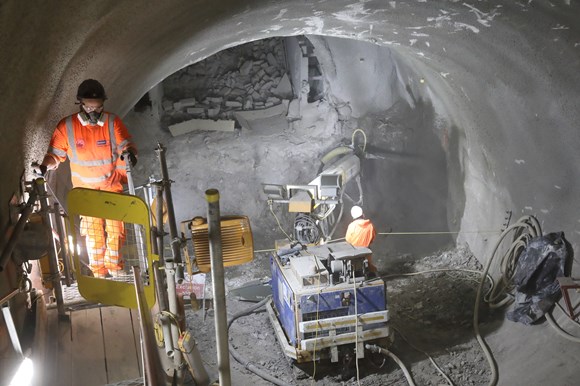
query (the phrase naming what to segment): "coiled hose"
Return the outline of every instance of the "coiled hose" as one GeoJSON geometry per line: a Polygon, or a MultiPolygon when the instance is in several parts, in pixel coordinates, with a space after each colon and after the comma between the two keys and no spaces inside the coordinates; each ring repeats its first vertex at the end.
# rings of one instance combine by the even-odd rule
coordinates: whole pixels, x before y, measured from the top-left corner
{"type": "MultiPolygon", "coordinates": [[[[237,352],[230,342],[229,347],[229,351],[233,358],[241,364],[247,369],[264,379],[270,382],[275,385],[284,386],[293,386],[289,384],[282,381],[256,366],[249,361],[244,359],[242,355],[237,352]]],[[[240,317],[248,315],[254,312],[258,309],[264,306],[271,298],[271,296],[266,297],[266,298],[245,310],[235,314],[229,319],[227,327],[228,327],[228,331],[233,322],[240,317]]]]}
{"type": "Polygon", "coordinates": [[[566,339],[576,343],[580,343],[580,338],[573,335],[564,330],[557,324],[552,315],[551,312],[549,312],[545,314],[546,318],[551,326],[555,329],[557,333],[566,339]]]}
{"type": "Polygon", "coordinates": [[[537,220],[531,216],[524,216],[515,223],[507,228],[501,235],[495,245],[492,253],[485,266],[478,288],[474,307],[473,320],[473,325],[475,336],[485,355],[491,370],[492,374],[489,386],[496,386],[498,379],[498,372],[497,365],[489,348],[480,333],[479,328],[479,308],[484,284],[492,263],[495,260],[495,256],[504,238],[515,231],[514,239],[507,251],[502,257],[500,261],[500,265],[501,277],[497,287],[491,289],[487,301],[495,302],[501,295],[505,296],[504,298],[495,303],[491,303],[493,308],[513,302],[505,293],[510,288],[518,257],[521,250],[525,248],[530,239],[541,235],[541,228],[537,220]]]}

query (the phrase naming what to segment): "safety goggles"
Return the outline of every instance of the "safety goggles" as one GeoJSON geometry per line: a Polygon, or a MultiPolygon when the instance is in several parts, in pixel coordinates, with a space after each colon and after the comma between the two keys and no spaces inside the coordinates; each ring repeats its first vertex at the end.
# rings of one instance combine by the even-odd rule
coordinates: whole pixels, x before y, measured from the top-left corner
{"type": "Polygon", "coordinates": [[[103,104],[97,105],[88,105],[84,103],[81,103],[82,106],[84,110],[88,113],[95,111],[95,112],[99,112],[103,111],[104,106],[103,104]]]}

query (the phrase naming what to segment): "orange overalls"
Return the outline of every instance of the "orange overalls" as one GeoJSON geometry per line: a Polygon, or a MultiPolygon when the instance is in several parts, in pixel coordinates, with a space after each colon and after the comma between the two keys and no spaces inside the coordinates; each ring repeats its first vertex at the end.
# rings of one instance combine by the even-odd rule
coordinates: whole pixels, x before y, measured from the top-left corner
{"type": "MultiPolygon", "coordinates": [[[[121,193],[123,189],[122,184],[127,182],[125,163],[119,159],[122,152],[130,148],[135,153],[135,149],[130,141],[131,137],[122,121],[113,114],[105,112],[99,122],[94,125],[89,123],[83,124],[77,113],[65,118],[59,122],[53,135],[47,153],[53,157],[58,163],[62,162],[68,157],[70,162],[72,181],[73,186],[121,193]]],[[[81,223],[81,235],[86,237],[90,268],[96,277],[103,277],[110,271],[120,271],[123,267],[123,262],[120,255],[120,250],[125,238],[124,226],[122,221],[89,217],[83,217],[81,223]]]]}
{"type": "MultiPolygon", "coordinates": [[[[351,222],[348,227],[346,233],[345,240],[349,243],[354,246],[361,247],[368,247],[373,241],[376,235],[376,232],[374,227],[370,220],[366,219],[358,219],[351,222]]],[[[376,272],[376,268],[373,263],[370,255],[368,258],[369,267],[372,272],[376,272]]]]}

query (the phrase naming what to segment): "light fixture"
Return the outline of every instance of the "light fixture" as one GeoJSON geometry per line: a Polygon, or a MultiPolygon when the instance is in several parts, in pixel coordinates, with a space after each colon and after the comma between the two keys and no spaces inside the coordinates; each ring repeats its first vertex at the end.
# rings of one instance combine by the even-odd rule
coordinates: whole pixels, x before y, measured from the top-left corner
{"type": "Polygon", "coordinates": [[[27,357],[24,357],[16,373],[12,379],[8,386],[30,386],[32,381],[33,373],[33,363],[31,359],[27,357]]]}

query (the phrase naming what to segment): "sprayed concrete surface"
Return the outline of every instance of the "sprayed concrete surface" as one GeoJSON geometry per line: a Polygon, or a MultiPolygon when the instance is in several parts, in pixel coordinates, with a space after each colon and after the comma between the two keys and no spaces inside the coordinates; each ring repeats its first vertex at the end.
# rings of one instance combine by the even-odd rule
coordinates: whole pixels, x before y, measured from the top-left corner
{"type": "MultiPolygon", "coordinates": [[[[430,166],[446,174],[446,183],[431,191],[412,191],[428,203],[434,202],[434,211],[421,213],[410,203],[401,204],[395,185],[386,198],[392,206],[407,205],[411,213],[398,219],[392,212],[380,216],[385,208],[375,203],[373,216],[397,230],[408,219],[414,225],[421,216],[430,225],[462,231],[453,242],[466,243],[481,262],[485,261],[495,240],[470,231],[499,229],[508,210],[516,218],[523,214],[536,214],[546,232],[563,230],[575,249],[580,245],[580,222],[577,212],[577,193],[580,179],[577,126],[579,120],[580,50],[579,3],[572,1],[475,2],[445,1],[323,1],[311,2],[279,1],[197,1],[172,0],[152,3],[136,11],[134,1],[122,1],[41,3],[31,7],[27,2],[3,2],[0,6],[1,88],[0,116],[3,183],[0,187],[0,221],[7,223],[9,197],[19,190],[19,179],[30,163],[42,157],[55,123],[63,116],[75,111],[74,96],[79,81],[89,77],[102,80],[110,96],[106,108],[124,116],[147,91],[176,71],[224,49],[261,38],[307,34],[344,37],[389,48],[389,54],[376,52],[374,58],[396,58],[396,71],[381,77],[366,61],[344,60],[332,67],[332,55],[320,56],[321,66],[326,65],[340,101],[320,102],[314,113],[306,111],[302,123],[280,133],[210,134],[206,143],[201,136],[188,135],[186,139],[173,139],[133,117],[131,127],[144,152],[141,165],[147,162],[147,139],[159,137],[171,149],[170,164],[176,184],[176,199],[185,217],[202,210],[200,192],[211,186],[224,191],[224,209],[232,213],[242,210],[224,182],[229,180],[246,185],[253,200],[244,203],[243,211],[264,218],[264,243],[277,233],[276,226],[265,210],[256,183],[277,180],[282,183],[311,179],[309,174],[326,145],[348,139],[354,127],[335,123],[337,102],[346,102],[359,84],[369,88],[368,78],[358,82],[340,77],[358,64],[387,88],[399,92],[398,98],[388,99],[390,93],[376,94],[384,107],[378,110],[394,117],[383,127],[398,135],[412,134],[408,114],[393,114],[398,109],[422,112],[434,131],[411,142],[416,149],[425,149],[426,142],[435,144],[430,166]],[[240,142],[253,135],[257,144],[269,142],[264,137],[292,143],[296,151],[291,156],[283,145],[273,150],[257,145],[248,154],[240,142]],[[210,170],[208,181],[197,182],[198,164],[210,170]],[[297,166],[279,163],[280,155],[300,157],[297,166]],[[248,182],[240,177],[246,170],[242,165],[258,170],[248,182]],[[188,153],[205,149],[204,157],[188,153]],[[440,222],[445,211],[448,223],[440,222]],[[303,140],[312,137],[318,144],[303,140]],[[221,169],[236,164],[232,170],[221,169]]],[[[570,384],[577,349],[542,330],[503,325],[491,334],[490,343],[499,355],[501,384],[570,384]]],[[[420,163],[412,177],[399,174],[390,177],[410,190],[429,183],[430,169],[420,163]]],[[[358,123],[378,127],[384,117],[372,118],[377,106],[352,103],[358,123]],[[368,106],[370,111],[355,112],[368,106]]],[[[333,51],[333,42],[329,41],[317,48],[333,51]]],[[[381,183],[388,184],[383,174],[373,174],[381,183]]],[[[0,290],[13,281],[1,279],[0,290]]],[[[371,144],[382,143],[379,135],[371,144]]],[[[400,172],[412,171],[407,164],[400,172]]]]}
{"type": "MultiPolygon", "coordinates": [[[[267,207],[265,195],[261,191],[261,183],[300,184],[311,179],[319,168],[321,155],[336,146],[354,141],[360,145],[362,138],[353,135],[355,128],[364,130],[367,139],[366,150],[370,156],[361,162],[365,210],[380,232],[398,232],[445,231],[453,228],[463,210],[464,199],[448,200],[448,166],[454,144],[447,143],[445,118],[435,113],[432,100],[417,98],[413,90],[405,90],[400,81],[402,64],[391,58],[389,63],[375,63],[380,68],[396,68],[385,80],[390,98],[374,97],[372,90],[365,95],[367,99],[382,100],[381,109],[368,105],[363,109],[343,103],[358,94],[356,88],[349,90],[341,81],[342,77],[351,77],[352,71],[341,72],[333,69],[325,98],[304,106],[300,119],[280,119],[254,123],[252,130],[240,129],[233,133],[197,132],[173,138],[166,130],[167,123],[179,116],[171,108],[157,119],[150,109],[129,113],[126,120],[129,126],[148,134],[139,137],[142,154],[137,175],[144,181],[150,169],[157,170],[155,157],[150,144],[160,139],[169,149],[169,172],[173,179],[179,221],[206,213],[203,192],[210,187],[218,187],[222,193],[222,214],[248,214],[252,224],[257,249],[273,248],[273,240],[285,238],[267,207]],[[343,89],[340,97],[333,93],[341,84],[343,89]],[[184,171],[182,165],[196,165],[184,171]]],[[[472,335],[473,306],[478,277],[462,271],[409,279],[390,279],[387,285],[392,322],[398,332],[393,350],[411,366],[414,377],[419,384],[438,384],[444,382],[426,359],[425,352],[431,354],[455,384],[485,384],[491,375],[483,353],[472,335]]],[[[453,239],[448,235],[392,235],[379,237],[373,245],[374,259],[381,273],[389,277],[394,274],[453,267],[481,271],[481,267],[467,247],[432,255],[428,252],[449,246],[453,239]]],[[[277,347],[267,355],[261,355],[276,338],[265,313],[246,318],[231,328],[230,338],[237,350],[254,363],[282,380],[296,384],[312,384],[312,380],[294,380],[295,372],[277,347]]],[[[503,320],[503,315],[484,308],[481,312],[481,329],[500,347],[504,331],[518,330],[516,340],[525,342],[540,333],[543,348],[552,352],[554,363],[568,363],[568,357],[578,350],[574,345],[566,344],[544,323],[527,330],[503,320]]],[[[328,57],[319,59],[325,72],[329,62],[340,61],[344,47],[357,52],[357,61],[372,62],[378,57],[393,57],[387,52],[376,54],[376,48],[362,44],[353,46],[351,41],[307,36],[315,47],[323,47],[328,57]]],[[[180,98],[191,97],[187,90],[196,89],[196,81],[189,76],[209,67],[217,58],[212,57],[175,74],[163,84],[164,104],[172,107],[180,98]]],[[[268,253],[257,253],[253,263],[226,269],[226,287],[228,291],[254,280],[268,280],[268,253]]],[[[406,384],[392,363],[381,367],[382,361],[376,357],[361,363],[361,385],[406,384]]],[[[212,310],[204,318],[202,312],[187,312],[190,325],[203,326],[195,338],[206,352],[214,348],[212,310]]],[[[338,384],[355,381],[353,372],[342,374],[333,367],[320,363],[318,369],[305,368],[307,374],[314,375],[316,384],[338,384]]],[[[500,380],[509,373],[508,383],[527,384],[541,375],[525,376],[504,363],[501,347],[497,353],[500,366],[500,380]]],[[[232,363],[233,378],[241,384],[268,384],[232,363]]],[[[287,215],[284,206],[274,206],[285,232],[291,232],[292,217],[287,215]]],[[[197,79],[208,89],[216,89],[213,84],[220,84],[224,74],[216,73],[197,79]]],[[[229,297],[228,304],[230,315],[245,308],[248,304],[229,297]]],[[[575,376],[572,368],[558,374],[558,384],[568,384],[575,376]]],[[[540,384],[555,379],[551,371],[542,371],[540,384]]],[[[243,67],[248,58],[243,55],[243,48],[234,62],[243,67]]],[[[344,219],[335,237],[342,237],[349,219],[344,219]]],[[[561,323],[574,330],[574,324],[556,312],[561,323]]],[[[231,68],[224,64],[227,76],[235,84],[244,83],[231,76],[231,68]]],[[[495,233],[481,233],[480,238],[497,238],[499,227],[495,233]]],[[[217,366],[214,360],[208,360],[209,366],[217,366]]],[[[221,57],[227,57],[232,53],[224,52],[221,57]]],[[[366,72],[356,74],[363,79],[366,72]]],[[[209,285],[205,293],[211,297],[209,285]]]]}

